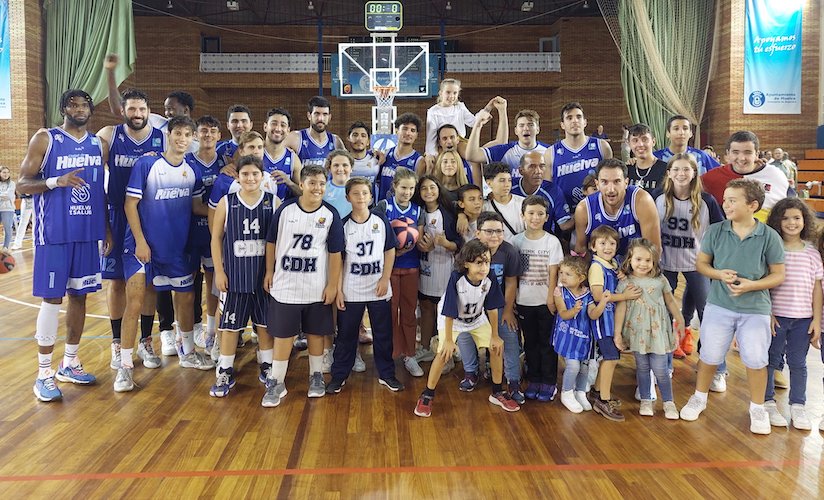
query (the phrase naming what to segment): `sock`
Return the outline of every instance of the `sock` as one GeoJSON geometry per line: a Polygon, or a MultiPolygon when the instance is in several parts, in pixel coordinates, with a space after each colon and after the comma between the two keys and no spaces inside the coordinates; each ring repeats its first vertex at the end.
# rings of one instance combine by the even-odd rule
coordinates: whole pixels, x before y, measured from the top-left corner
{"type": "Polygon", "coordinates": [[[206,332],[207,336],[212,337],[214,337],[215,333],[215,327],[216,323],[214,315],[207,315],[207,321],[206,332]]]}
{"type": "Polygon", "coordinates": [[[45,302],[42,302],[37,316],[35,338],[40,346],[47,347],[52,346],[56,343],[59,322],[58,317],[60,310],[60,304],[52,304],[45,302]]]}
{"type": "Polygon", "coordinates": [[[426,387],[423,392],[422,395],[423,396],[431,398],[434,398],[435,394],[435,389],[431,389],[427,387],[426,387]]]}
{"type": "Polygon", "coordinates": [[[134,368],[133,359],[133,354],[134,348],[125,349],[127,348],[121,348],[121,368],[134,368]]]}
{"type": "Polygon", "coordinates": [[[181,331],[180,334],[182,342],[182,347],[184,355],[191,353],[195,350],[194,338],[193,331],[181,331]]]}
{"type": "Polygon", "coordinates": [[[758,408],[764,409],[764,404],[758,404],[751,401],[750,404],[749,410],[751,411],[758,408]]]}
{"type": "Polygon", "coordinates": [[[315,356],[310,354],[308,357],[309,359],[309,368],[310,375],[316,373],[322,373],[323,356],[315,356]]]}
{"type": "Polygon", "coordinates": [[[140,319],[141,339],[145,339],[151,337],[154,319],[154,315],[145,315],[141,314],[140,319]]]}
{"type": "Polygon", "coordinates": [[[498,394],[502,392],[502,383],[493,383],[492,386],[493,386],[492,391],[493,395],[498,394]]]}
{"type": "Polygon", "coordinates": [[[225,355],[221,354],[219,357],[218,366],[221,369],[227,369],[232,368],[235,359],[235,355],[225,355]]]}
{"type": "Polygon", "coordinates": [[[111,326],[112,330],[112,338],[116,341],[120,341],[121,337],[122,318],[120,319],[110,319],[111,326]]]}
{"type": "Polygon", "coordinates": [[[38,363],[39,367],[38,372],[38,378],[44,379],[51,374],[51,370],[52,358],[53,354],[51,353],[46,354],[38,353],[38,363]]]}
{"type": "Polygon", "coordinates": [[[695,397],[700,401],[705,404],[707,403],[708,396],[708,392],[701,392],[697,390],[696,390],[694,394],[695,397]]]}
{"type": "Polygon", "coordinates": [[[62,364],[65,367],[73,366],[79,364],[77,358],[77,353],[79,348],[79,344],[72,345],[67,343],[65,347],[64,355],[62,364]]]}
{"type": "Polygon", "coordinates": [[[286,372],[288,367],[288,360],[274,360],[272,363],[272,378],[279,383],[284,383],[285,379],[286,372]]]}
{"type": "Polygon", "coordinates": [[[265,350],[259,350],[259,364],[267,363],[272,364],[273,362],[273,355],[274,349],[269,349],[265,350]]]}

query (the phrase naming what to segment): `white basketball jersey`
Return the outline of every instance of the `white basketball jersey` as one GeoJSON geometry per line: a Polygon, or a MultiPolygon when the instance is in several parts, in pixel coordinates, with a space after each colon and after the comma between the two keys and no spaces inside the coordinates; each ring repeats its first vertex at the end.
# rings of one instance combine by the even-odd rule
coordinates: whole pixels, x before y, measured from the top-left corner
{"type": "MultiPolygon", "coordinates": [[[[423,294],[432,297],[443,297],[454,263],[454,254],[441,246],[436,246],[431,252],[421,252],[420,259],[419,291],[423,294]]],[[[433,238],[445,232],[443,214],[438,208],[435,212],[424,212],[424,233],[433,238]]]]}
{"type": "Polygon", "coordinates": [[[395,247],[394,233],[386,219],[376,214],[372,213],[365,222],[359,223],[353,220],[350,216],[345,218],[343,223],[344,229],[345,251],[343,267],[343,279],[342,286],[345,302],[369,302],[379,300],[385,300],[392,297],[391,284],[388,288],[387,293],[381,296],[376,296],[376,288],[384,270],[384,252],[395,247]]]}
{"type": "Polygon", "coordinates": [[[445,293],[438,305],[438,330],[443,331],[445,327],[445,317],[453,317],[453,341],[459,333],[473,330],[489,322],[485,310],[501,309],[504,305],[504,298],[497,280],[486,277],[477,285],[470,282],[465,276],[453,270],[445,293]]]}

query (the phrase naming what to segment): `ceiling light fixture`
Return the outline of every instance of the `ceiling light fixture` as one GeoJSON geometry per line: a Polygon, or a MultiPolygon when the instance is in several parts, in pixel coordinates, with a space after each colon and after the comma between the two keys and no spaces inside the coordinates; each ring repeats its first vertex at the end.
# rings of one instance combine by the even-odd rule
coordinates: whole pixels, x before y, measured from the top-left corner
{"type": "Polygon", "coordinates": [[[534,6],[534,2],[532,1],[525,1],[522,3],[521,10],[523,12],[531,12],[534,6]]]}
{"type": "Polygon", "coordinates": [[[311,0],[308,1],[307,9],[311,11],[314,11],[315,7],[314,8],[313,1],[311,0]]]}

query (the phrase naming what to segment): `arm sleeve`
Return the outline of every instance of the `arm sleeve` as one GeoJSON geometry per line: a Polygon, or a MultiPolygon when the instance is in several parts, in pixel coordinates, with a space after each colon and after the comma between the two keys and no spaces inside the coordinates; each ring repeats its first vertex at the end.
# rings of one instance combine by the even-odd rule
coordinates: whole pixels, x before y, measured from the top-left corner
{"type": "Polygon", "coordinates": [[[718,231],[718,227],[715,225],[711,225],[704,237],[701,243],[701,253],[703,253],[710,256],[714,256],[714,251],[713,246],[715,242],[715,235],[718,231]]]}
{"type": "Polygon", "coordinates": [[[269,243],[276,243],[278,235],[279,220],[284,207],[289,206],[285,204],[279,207],[275,212],[269,225],[266,236],[266,241],[269,243]]]}
{"type": "Polygon", "coordinates": [[[213,185],[208,202],[210,208],[216,209],[221,199],[228,193],[232,178],[224,174],[219,174],[213,185]]]}
{"type": "Polygon", "coordinates": [[[446,239],[451,242],[456,243],[459,252],[464,243],[463,237],[457,232],[457,226],[456,228],[457,221],[456,217],[445,207],[441,207],[441,213],[444,219],[444,231],[446,239]]]}
{"type": "Polygon", "coordinates": [[[572,218],[570,209],[565,197],[558,187],[553,185],[548,188],[547,192],[551,199],[553,204],[553,211],[552,215],[558,225],[563,224],[572,218]]]}
{"type": "Polygon", "coordinates": [[[504,266],[504,277],[516,277],[522,275],[522,267],[520,253],[513,246],[507,246],[507,253],[504,266]]]}
{"type": "Polygon", "coordinates": [[[818,251],[811,248],[810,252],[812,257],[813,269],[814,279],[819,280],[824,279],[824,266],[822,263],[822,259],[818,251]]]}
{"type": "Polygon", "coordinates": [[[462,115],[461,119],[464,125],[469,128],[473,127],[476,121],[476,116],[466,107],[465,103],[461,101],[459,103],[461,114],[462,115]]]}
{"type": "Polygon", "coordinates": [[[511,144],[501,144],[482,149],[485,154],[486,158],[486,163],[489,163],[499,161],[503,159],[505,153],[511,148],[511,144]]]}
{"type": "Polygon", "coordinates": [[[461,276],[460,273],[453,271],[448,282],[444,296],[441,314],[444,316],[454,318],[458,318],[458,302],[456,285],[458,280],[461,276]]]}
{"type": "Polygon", "coordinates": [[[496,310],[505,307],[505,302],[503,294],[497,280],[494,278],[487,278],[490,282],[490,289],[485,298],[484,305],[484,310],[496,310]]]}
{"type": "Polygon", "coordinates": [[[323,203],[328,209],[332,216],[332,220],[329,233],[327,239],[327,251],[330,253],[339,253],[343,252],[345,248],[344,233],[342,222],[337,210],[327,203],[323,203]]]}
{"type": "Polygon", "coordinates": [[[706,204],[708,209],[709,219],[710,224],[723,221],[724,219],[724,215],[718,203],[713,196],[705,192],[702,194],[702,198],[706,204]]]}
{"type": "Polygon", "coordinates": [[[386,235],[384,247],[384,252],[397,247],[398,243],[397,238],[391,225],[385,215],[376,214],[382,221],[385,226],[386,235]]]}
{"type": "Polygon", "coordinates": [[[777,232],[776,232],[770,228],[765,228],[765,232],[767,235],[767,244],[765,250],[765,258],[768,265],[777,264],[781,264],[785,261],[783,242],[777,232]]]}
{"type": "Polygon", "coordinates": [[[549,242],[548,246],[549,252],[549,265],[559,265],[564,258],[563,254],[563,250],[560,242],[557,237],[549,233],[547,233],[549,236],[549,242]]]}
{"type": "Polygon", "coordinates": [[[603,269],[600,264],[592,263],[590,266],[588,276],[588,280],[590,287],[595,286],[599,286],[603,287],[605,282],[604,277],[604,273],[603,269]]]}
{"type": "Polygon", "coordinates": [[[432,108],[427,109],[426,122],[426,136],[425,153],[428,155],[437,155],[437,136],[438,124],[432,112],[432,108]]]}
{"type": "Polygon", "coordinates": [[[136,197],[134,198],[142,199],[144,190],[146,186],[146,182],[147,176],[156,157],[141,157],[135,164],[130,175],[129,181],[127,185],[126,192],[127,196],[136,197]]]}

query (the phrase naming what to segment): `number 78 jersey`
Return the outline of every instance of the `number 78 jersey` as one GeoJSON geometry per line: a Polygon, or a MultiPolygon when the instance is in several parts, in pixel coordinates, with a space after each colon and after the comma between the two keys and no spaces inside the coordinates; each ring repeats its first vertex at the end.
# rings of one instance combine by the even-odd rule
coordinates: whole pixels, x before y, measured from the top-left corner
{"type": "Polygon", "coordinates": [[[471,331],[489,322],[485,310],[502,309],[505,304],[504,297],[497,280],[486,277],[479,283],[472,283],[465,275],[453,270],[444,295],[439,304],[438,308],[441,312],[438,318],[438,330],[443,332],[445,324],[445,317],[453,318],[453,332],[458,333],[471,331]]]}
{"type": "Polygon", "coordinates": [[[296,199],[291,199],[279,207],[268,230],[266,240],[276,245],[274,276],[270,294],[277,302],[288,304],[309,304],[321,302],[324,289],[328,281],[328,268],[329,254],[342,252],[344,247],[342,222],[336,210],[326,202],[312,212],[305,212],[296,199]]]}

